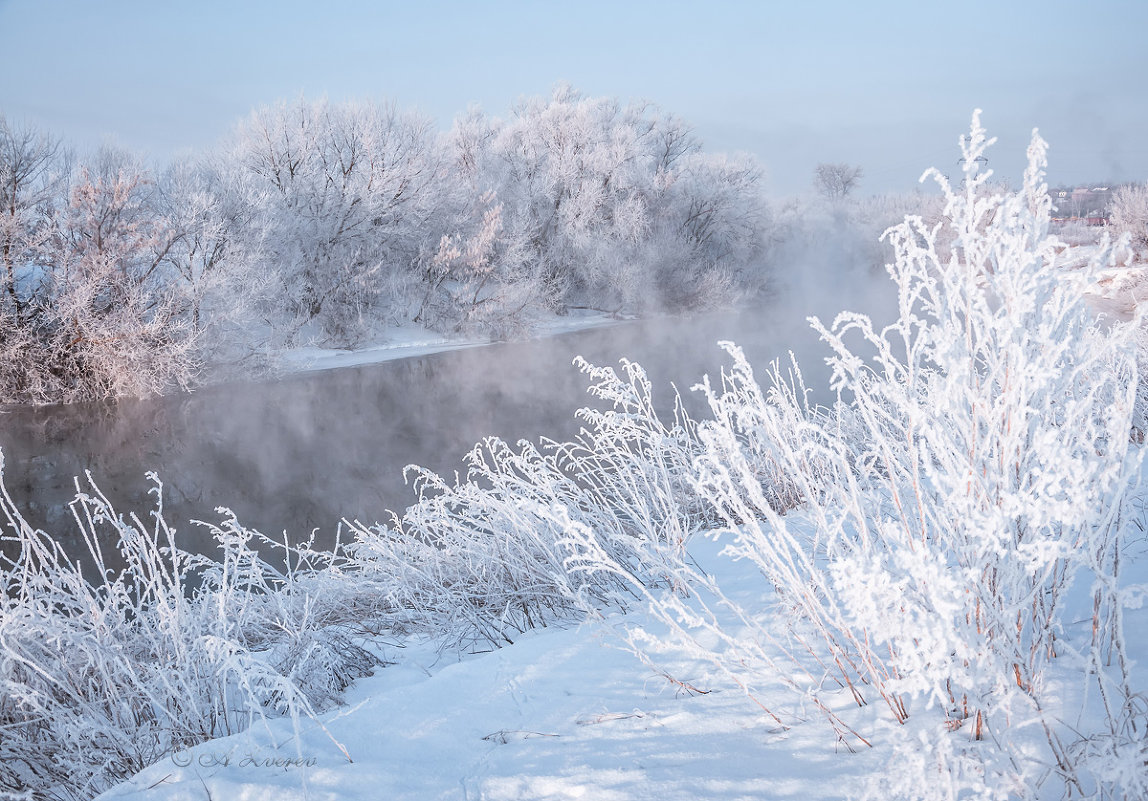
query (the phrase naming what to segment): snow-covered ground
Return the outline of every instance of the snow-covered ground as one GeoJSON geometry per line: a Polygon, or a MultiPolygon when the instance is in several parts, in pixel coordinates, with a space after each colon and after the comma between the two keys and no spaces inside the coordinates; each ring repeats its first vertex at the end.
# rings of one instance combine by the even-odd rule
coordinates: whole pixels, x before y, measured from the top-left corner
{"type": "MultiPolygon", "coordinates": [[[[413,323],[389,327],[379,341],[353,349],[340,349],[306,346],[285,351],[280,358],[281,367],[287,372],[301,372],[341,368],[423,356],[441,352],[491,344],[493,340],[487,337],[455,335],[450,336],[413,323]]],[[[536,321],[531,328],[533,337],[543,337],[616,324],[623,321],[607,313],[589,309],[572,309],[567,315],[549,317],[536,321]]]]}
{"type": "MultiPolygon", "coordinates": [[[[478,655],[438,654],[431,642],[385,651],[392,664],[357,682],[348,693],[345,707],[322,716],[325,732],[313,721],[301,721],[298,739],[287,719],[257,725],[248,733],[210,742],[164,759],[101,797],[101,801],[214,799],[231,801],[489,799],[800,799],[839,798],[882,764],[881,750],[853,753],[835,746],[833,734],[811,709],[809,722],[783,732],[739,691],[706,674],[705,665],[679,661],[662,665],[706,694],[690,693],[652,671],[627,650],[620,631],[630,625],[658,632],[659,626],[639,611],[569,628],[536,631],[503,649],[478,655]]],[[[706,567],[720,568],[732,589],[741,570],[746,591],[753,592],[752,568],[717,557],[714,543],[698,538],[697,549],[706,567]]],[[[870,721],[875,709],[856,710],[870,721]]]]}
{"type": "MultiPolygon", "coordinates": [[[[770,801],[836,799],[859,796],[869,781],[887,771],[896,735],[944,725],[939,710],[914,710],[904,731],[887,719],[879,702],[860,709],[841,691],[833,708],[849,725],[865,731],[875,747],[852,751],[838,743],[816,709],[796,710],[805,721],[784,730],[707,665],[673,656],[656,667],[702,693],[672,683],[626,649],[624,629],[639,627],[658,636],[664,629],[641,609],[570,628],[537,630],[504,648],[483,654],[439,653],[432,642],[412,643],[384,650],[390,664],[351,686],[344,706],[295,728],[287,718],[256,724],[250,731],[169,756],[99,797],[99,801],[311,801],[577,799],[616,801],[624,799],[766,799],[770,801]]],[[[768,615],[753,566],[720,556],[716,543],[698,536],[690,549],[705,571],[718,575],[726,590],[741,604],[756,603],[768,615]]],[[[1064,674],[1052,678],[1066,688],[1065,713],[1077,704],[1079,680],[1064,674]]],[[[1142,547],[1125,577],[1131,584],[1148,580],[1142,547]]],[[[1128,633],[1148,628],[1148,609],[1127,610],[1128,633]]],[[[1133,653],[1143,665],[1148,658],[1146,644],[1133,636],[1133,653]]],[[[787,691],[779,686],[755,688],[765,696],[785,697],[787,691]]],[[[964,729],[950,736],[968,741],[964,729]]]]}

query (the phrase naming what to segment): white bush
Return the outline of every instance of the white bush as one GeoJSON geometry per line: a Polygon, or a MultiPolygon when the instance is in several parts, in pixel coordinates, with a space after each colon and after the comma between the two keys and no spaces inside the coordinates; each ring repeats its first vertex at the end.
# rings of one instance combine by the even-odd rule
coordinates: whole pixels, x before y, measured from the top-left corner
{"type": "MultiPolygon", "coordinates": [[[[987,796],[1030,795],[1053,778],[1068,791],[1138,798],[1145,783],[1145,765],[1113,774],[1105,761],[1144,753],[1145,719],[1126,673],[1118,584],[1119,555],[1130,526],[1129,493],[1138,475],[1139,454],[1129,446],[1137,378],[1132,326],[1095,319],[1083,296],[1090,277],[1115,258],[1106,242],[1085,271],[1058,270],[1058,242],[1048,235],[1049,199],[1043,181],[1045,145],[1034,133],[1023,190],[1014,194],[987,194],[977,160],[989,143],[975,114],[970,135],[962,141],[966,180],[958,190],[933,171],[947,200],[943,224],[930,226],[915,216],[887,232],[897,258],[888,268],[898,297],[899,319],[881,331],[862,315],[842,313],[830,329],[812,321],[832,349],[833,386],[847,399],[832,411],[806,408],[800,380],[790,383],[775,368],[764,392],[737,348],[721,389],[703,385],[716,419],[699,428],[698,489],[726,521],[727,555],[751,561],[773,592],[788,632],[742,609],[711,579],[683,565],[679,576],[696,589],[693,597],[646,591],[653,607],[689,650],[707,656],[781,722],[786,699],[764,698],[758,688],[779,680],[823,712],[845,744],[869,742],[834,706],[837,689],[863,705],[878,696],[899,724],[918,714],[938,716],[925,726],[927,749],[911,739],[902,752],[925,755],[894,770],[917,798],[947,798],[968,790],[987,796]],[[1104,700],[1100,727],[1077,732],[1063,722],[1060,693],[1048,681],[1060,664],[1077,672],[1104,700]],[[1072,606],[1072,589],[1082,583],[1092,603],[1072,606]],[[1080,613],[1094,621],[1082,631],[1068,624],[1080,613]],[[952,243],[942,257],[936,243],[946,234],[952,243]],[[933,782],[939,764],[950,783],[933,782]]],[[[583,563],[621,566],[583,541],[583,563]]]]}

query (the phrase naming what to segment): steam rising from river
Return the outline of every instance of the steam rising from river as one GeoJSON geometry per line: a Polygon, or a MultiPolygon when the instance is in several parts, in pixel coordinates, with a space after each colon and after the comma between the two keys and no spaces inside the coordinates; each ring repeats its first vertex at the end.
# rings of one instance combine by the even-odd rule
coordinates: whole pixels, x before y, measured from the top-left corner
{"type": "MultiPolygon", "coordinates": [[[[794,350],[818,402],[831,402],[823,359],[827,352],[804,319],[816,313],[827,325],[842,308],[866,312],[883,321],[892,317],[890,283],[846,242],[822,238],[817,248],[797,254],[776,253],[777,290],[766,303],[744,311],[647,320],[529,342],[495,345],[376,365],[292,376],[279,382],[217,386],[189,394],[106,407],[79,405],[15,410],[3,416],[0,443],[6,457],[5,480],[15,500],[31,522],[59,535],[72,529],[67,503],[74,491],[73,478],[87,469],[122,512],[148,513],[154,506],[143,474],[153,469],[164,481],[165,516],[178,528],[180,545],[193,551],[212,547],[204,531],[187,520],[217,520],[216,505],[230,506],[244,524],[275,536],[286,530],[293,540],[320,529],[320,541],[330,541],[341,517],[379,522],[416,500],[401,474],[405,465],[417,463],[445,475],[462,468],[462,456],[485,435],[508,439],[568,438],[578,433],[574,410],[592,401],[585,393],[587,381],[570,363],[579,354],[596,364],[614,364],[624,356],[645,366],[664,409],[672,408],[671,381],[685,394],[706,373],[715,377],[726,359],[715,343],[729,339],[741,345],[762,374],[769,361],[794,350]]],[[[704,411],[694,392],[691,411],[704,411]]]]}

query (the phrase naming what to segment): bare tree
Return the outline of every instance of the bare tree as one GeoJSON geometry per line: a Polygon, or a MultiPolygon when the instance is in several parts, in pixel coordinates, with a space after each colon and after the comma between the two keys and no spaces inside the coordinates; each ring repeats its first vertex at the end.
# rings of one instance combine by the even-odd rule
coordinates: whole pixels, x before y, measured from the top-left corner
{"type": "Polygon", "coordinates": [[[862,168],[844,163],[819,163],[814,172],[814,185],[819,194],[831,201],[843,199],[849,195],[858,185],[863,174],[862,168]]]}

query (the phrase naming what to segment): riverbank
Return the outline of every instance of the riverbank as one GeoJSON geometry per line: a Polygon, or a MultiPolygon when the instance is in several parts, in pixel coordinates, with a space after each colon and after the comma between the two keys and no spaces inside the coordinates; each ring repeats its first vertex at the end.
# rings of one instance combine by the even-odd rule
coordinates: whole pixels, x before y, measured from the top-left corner
{"type": "MultiPolygon", "coordinates": [[[[507,342],[486,337],[462,336],[449,336],[410,322],[406,325],[389,327],[379,340],[353,349],[328,348],[305,346],[284,351],[278,358],[280,369],[285,373],[312,372],[365,365],[410,358],[417,358],[443,352],[497,344],[507,342]]],[[[536,322],[530,336],[518,341],[527,341],[630,322],[637,318],[621,317],[597,310],[573,309],[566,315],[549,317],[536,322]]]]}
{"type": "MultiPolygon", "coordinates": [[[[895,754],[896,747],[916,743],[922,760],[928,757],[927,743],[948,736],[957,748],[974,748],[969,731],[944,733],[949,722],[940,706],[919,704],[903,727],[887,718],[879,701],[859,708],[845,688],[818,694],[844,724],[867,733],[872,747],[847,747],[811,704],[787,700],[778,710],[790,725],[780,726],[712,665],[671,647],[657,650],[655,664],[645,664],[626,648],[626,631],[643,632],[653,642],[675,642],[666,627],[641,607],[568,627],[532,630],[503,648],[476,655],[441,649],[436,641],[411,639],[381,650],[387,665],[350,686],[342,706],[296,728],[285,717],[166,756],[101,797],[97,801],[185,801],[189,799],[243,799],[249,801],[408,801],[479,799],[486,801],[696,801],[827,801],[858,797],[910,770],[895,754]]],[[[721,542],[699,536],[690,541],[690,556],[748,612],[785,629],[776,596],[763,592],[753,564],[720,556],[721,542]]],[[[1050,669],[1049,682],[1061,689],[1057,714],[1086,728],[1077,661],[1068,655],[1050,669]]],[[[1148,560],[1141,547],[1127,562],[1123,582],[1131,588],[1148,581],[1148,560]]],[[[788,699],[792,690],[780,675],[753,689],[756,698],[788,699]]],[[[1128,608],[1124,626],[1129,633],[1148,627],[1148,608],[1128,608]]],[[[1039,743],[1040,735],[1028,727],[995,734],[1016,744],[1039,743]]],[[[1148,664],[1148,641],[1131,637],[1129,656],[1139,665],[1148,664]]],[[[1084,616],[1064,636],[1085,636],[1090,621],[1084,616]]],[[[947,777],[936,754],[938,788],[947,777]]],[[[1136,669],[1137,686],[1143,686],[1144,670],[1136,669]]]]}
{"type": "MultiPolygon", "coordinates": [[[[861,788],[865,776],[881,769],[886,749],[865,749],[857,754],[836,746],[832,730],[816,718],[787,731],[766,717],[745,695],[713,675],[713,667],[677,654],[658,666],[691,685],[677,685],[643,665],[625,646],[625,629],[642,629],[665,638],[665,629],[639,608],[627,615],[612,613],[604,621],[527,632],[512,645],[484,654],[441,653],[434,642],[404,642],[383,652],[393,663],[351,686],[343,706],[314,721],[301,721],[298,734],[286,718],[167,756],[101,797],[98,801],[185,801],[189,799],[242,799],[252,801],[430,801],[436,799],[650,801],[728,801],[757,798],[821,801],[840,797],[845,787],[861,788]]],[[[707,569],[719,570],[731,591],[740,578],[746,597],[753,592],[753,567],[717,557],[718,545],[699,537],[691,550],[707,569]]],[[[872,708],[851,713],[851,718],[875,719],[872,708]]],[[[838,706],[849,716],[850,701],[841,693],[838,706]]],[[[784,694],[779,683],[763,691],[784,694]]]]}

